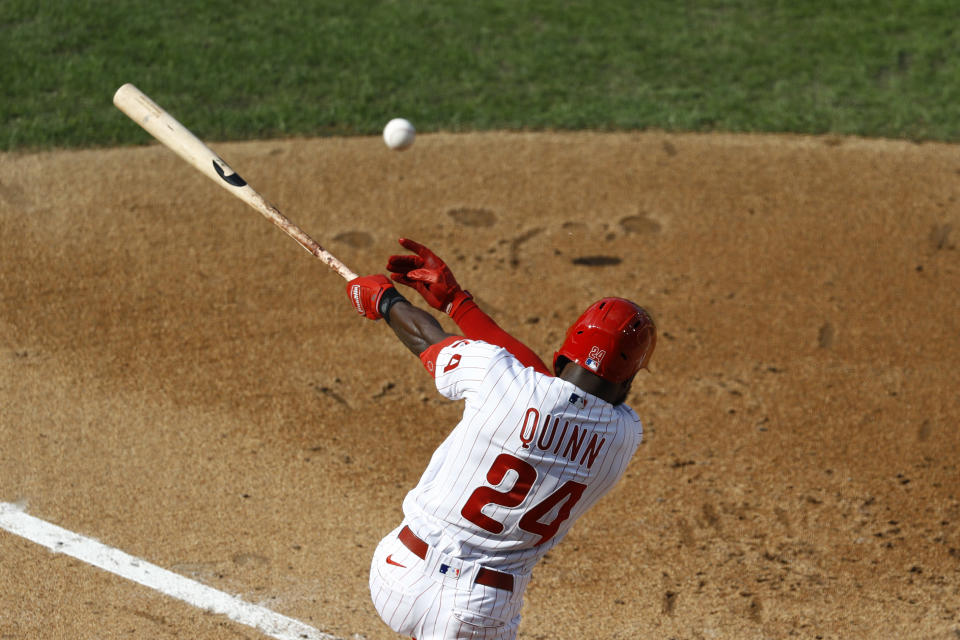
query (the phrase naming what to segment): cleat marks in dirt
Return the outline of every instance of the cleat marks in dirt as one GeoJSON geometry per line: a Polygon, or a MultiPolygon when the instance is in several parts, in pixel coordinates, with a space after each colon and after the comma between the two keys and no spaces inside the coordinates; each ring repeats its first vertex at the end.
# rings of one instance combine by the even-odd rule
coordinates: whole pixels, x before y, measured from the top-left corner
{"type": "Polygon", "coordinates": [[[662,613],[666,615],[673,616],[675,612],[677,593],[673,591],[665,591],[662,604],[662,613]]]}
{"type": "Polygon", "coordinates": [[[622,258],[616,256],[598,255],[591,256],[583,256],[574,258],[571,260],[572,264],[579,266],[598,267],[618,265],[622,263],[622,258]]]}
{"type": "Polygon", "coordinates": [[[327,397],[348,408],[350,407],[349,403],[344,398],[331,388],[323,385],[314,385],[313,388],[318,395],[322,397],[327,397]]]}
{"type": "Polygon", "coordinates": [[[648,214],[642,212],[639,214],[622,218],[619,222],[621,229],[628,234],[636,233],[637,234],[655,234],[660,232],[662,228],[661,224],[654,219],[650,218],[648,214]]]}
{"type": "Polygon", "coordinates": [[[833,345],[835,336],[835,329],[831,323],[828,322],[820,327],[818,335],[818,344],[820,348],[828,349],[833,345]]]}
{"type": "Polygon", "coordinates": [[[929,242],[934,251],[953,250],[957,247],[951,241],[950,236],[953,229],[952,224],[945,224],[943,225],[937,225],[932,228],[929,237],[929,242]]]}
{"type": "Polygon", "coordinates": [[[373,237],[368,233],[360,231],[348,231],[336,235],[333,239],[335,242],[339,242],[356,249],[363,249],[368,248],[373,245],[373,237]]]}
{"type": "Polygon", "coordinates": [[[509,262],[512,268],[516,268],[520,261],[520,250],[523,244],[545,230],[542,228],[534,228],[523,233],[510,241],[510,253],[509,262]]]}
{"type": "Polygon", "coordinates": [[[457,224],[469,227],[491,227],[496,223],[497,217],[492,211],[481,208],[476,208],[462,207],[448,210],[447,215],[451,217],[457,224]]]}

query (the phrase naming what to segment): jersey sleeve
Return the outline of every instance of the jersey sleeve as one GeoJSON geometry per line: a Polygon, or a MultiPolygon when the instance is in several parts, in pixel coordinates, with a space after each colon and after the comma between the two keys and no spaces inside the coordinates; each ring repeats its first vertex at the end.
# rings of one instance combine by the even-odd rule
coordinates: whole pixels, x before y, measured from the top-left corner
{"type": "Polygon", "coordinates": [[[468,338],[479,340],[502,347],[508,351],[522,364],[526,367],[533,367],[537,372],[547,375],[552,375],[549,369],[533,350],[504,330],[467,295],[451,309],[451,317],[468,338]]]}
{"type": "Polygon", "coordinates": [[[479,392],[484,377],[497,352],[503,353],[497,346],[459,336],[451,336],[427,348],[420,356],[422,362],[427,371],[433,376],[438,392],[450,400],[468,399],[479,392]]]}

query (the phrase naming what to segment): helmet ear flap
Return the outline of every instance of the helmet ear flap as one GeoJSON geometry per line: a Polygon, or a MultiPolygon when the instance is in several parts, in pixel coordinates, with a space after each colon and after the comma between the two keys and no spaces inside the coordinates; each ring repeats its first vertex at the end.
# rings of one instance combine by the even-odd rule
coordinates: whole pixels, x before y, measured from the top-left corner
{"type": "Polygon", "coordinates": [[[555,352],[553,364],[554,375],[558,377],[560,373],[564,368],[571,360],[565,356],[559,354],[559,352],[555,352]]]}

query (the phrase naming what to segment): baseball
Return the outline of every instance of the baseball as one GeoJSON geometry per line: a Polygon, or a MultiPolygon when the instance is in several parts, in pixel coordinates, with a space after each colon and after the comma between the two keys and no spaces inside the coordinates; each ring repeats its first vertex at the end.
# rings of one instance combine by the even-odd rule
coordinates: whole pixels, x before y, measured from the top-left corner
{"type": "Polygon", "coordinates": [[[407,150],[414,142],[415,134],[415,130],[412,124],[407,120],[403,118],[394,118],[387,123],[383,131],[383,137],[386,144],[390,149],[397,150],[407,150]]]}

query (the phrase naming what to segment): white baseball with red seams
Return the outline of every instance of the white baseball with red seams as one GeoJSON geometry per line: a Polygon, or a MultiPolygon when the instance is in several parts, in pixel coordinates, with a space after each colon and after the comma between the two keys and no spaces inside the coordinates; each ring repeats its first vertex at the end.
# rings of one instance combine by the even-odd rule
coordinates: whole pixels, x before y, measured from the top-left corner
{"type": "Polygon", "coordinates": [[[409,120],[402,118],[394,118],[387,123],[383,131],[383,138],[386,145],[391,149],[400,151],[405,150],[413,145],[415,138],[415,128],[409,120]]]}
{"type": "Polygon", "coordinates": [[[642,425],[636,413],[625,404],[615,405],[586,393],[570,382],[526,368],[505,349],[480,341],[454,337],[430,347],[420,356],[442,396],[466,402],[463,417],[432,457],[417,486],[409,492],[403,502],[404,522],[381,541],[373,558],[370,581],[371,594],[377,610],[395,631],[425,640],[479,637],[515,639],[525,587],[535,563],[566,535],[573,523],[617,483],[642,439],[642,425]],[[478,584],[474,578],[484,569],[511,575],[513,590],[478,584]],[[405,526],[426,546],[428,552],[419,556],[397,536],[405,526]]]}

